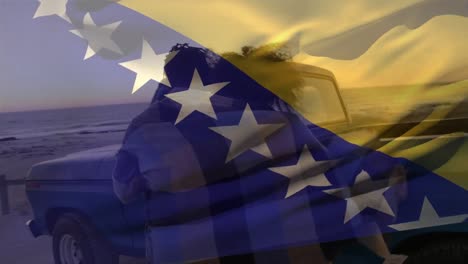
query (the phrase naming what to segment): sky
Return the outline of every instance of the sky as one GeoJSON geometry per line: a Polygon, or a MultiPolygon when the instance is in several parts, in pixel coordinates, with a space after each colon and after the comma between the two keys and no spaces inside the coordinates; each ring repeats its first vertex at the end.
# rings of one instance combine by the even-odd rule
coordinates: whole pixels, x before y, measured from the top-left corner
{"type": "Polygon", "coordinates": [[[259,45],[276,41],[286,41],[299,35],[299,53],[295,61],[325,68],[333,72],[342,88],[353,88],[433,83],[442,83],[462,81],[468,79],[468,54],[464,51],[468,43],[468,36],[464,33],[468,27],[468,0],[359,0],[353,1],[331,0],[296,0],[292,1],[272,0],[258,0],[218,1],[207,8],[206,1],[167,1],[156,6],[152,0],[122,0],[120,4],[130,7],[174,29],[217,52],[233,51],[244,45],[259,45]]]}
{"type": "Polygon", "coordinates": [[[104,9],[90,13],[98,26],[124,20],[111,36],[121,47],[123,54],[116,54],[104,49],[96,55],[84,61],[84,58],[88,45],[86,41],[69,31],[81,27],[85,12],[74,10],[68,14],[73,23],[71,24],[57,15],[34,17],[40,2],[33,0],[1,0],[0,17],[0,112],[6,112],[113,104],[140,102],[149,102],[158,85],[157,81],[150,81],[141,89],[132,95],[132,89],[136,74],[123,67],[118,63],[140,58],[143,36],[151,43],[155,53],[166,53],[176,42],[187,42],[184,37],[135,12],[115,4],[104,9]]]}
{"type": "Polygon", "coordinates": [[[255,0],[215,1],[208,0],[194,1],[189,0],[173,1],[166,1],[156,4],[150,0],[123,0],[118,3],[136,10],[184,34],[207,47],[211,48],[218,52],[237,50],[243,45],[257,45],[265,42],[283,40],[298,32],[302,32],[302,43],[311,43],[343,32],[406,8],[424,0],[356,0],[352,1],[332,0],[294,0],[290,1],[276,0],[255,0]]]}
{"type": "MultiPolygon", "coordinates": [[[[139,102],[149,101],[159,83],[152,80],[132,94],[136,74],[118,63],[141,58],[142,39],[146,38],[156,54],[165,53],[175,43],[188,41],[184,36],[195,40],[190,44],[212,48],[215,52],[238,51],[245,45],[260,45],[271,42],[284,41],[299,35],[299,53],[293,60],[331,70],[335,75],[341,88],[387,86],[417,83],[444,82],[454,82],[468,79],[468,56],[464,47],[468,46],[468,38],[463,32],[468,26],[468,0],[462,0],[361,0],[351,1],[329,0],[297,0],[293,1],[265,0],[212,1],[208,0],[194,1],[189,0],[156,2],[149,0],[125,0],[110,4],[114,0],[68,0],[67,15],[70,23],[58,15],[37,16],[41,3],[36,0],[0,0],[0,112],[139,102]],[[111,37],[121,50],[121,55],[103,48],[96,55],[84,60],[88,45],[87,41],[69,31],[82,27],[85,11],[89,11],[96,25],[100,26],[122,21],[112,33],[111,37]],[[154,26],[155,20],[168,27],[154,26]]],[[[58,4],[67,0],[55,0],[58,4]]]]}

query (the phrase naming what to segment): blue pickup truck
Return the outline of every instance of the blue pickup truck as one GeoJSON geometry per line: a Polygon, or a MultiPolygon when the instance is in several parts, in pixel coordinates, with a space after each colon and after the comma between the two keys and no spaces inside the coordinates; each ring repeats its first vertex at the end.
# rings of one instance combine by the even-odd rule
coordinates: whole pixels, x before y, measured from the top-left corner
{"type": "Polygon", "coordinates": [[[54,255],[57,263],[67,263],[63,255],[71,255],[66,250],[79,250],[82,255],[87,250],[101,255],[111,263],[116,263],[117,255],[144,256],[144,214],[142,198],[126,205],[122,204],[114,194],[111,180],[112,172],[115,162],[115,154],[121,145],[113,145],[106,147],[71,154],[59,159],[39,163],[33,167],[27,179],[26,188],[27,194],[34,211],[35,219],[28,222],[28,226],[35,237],[42,235],[52,235],[54,255]],[[73,249],[72,245],[77,242],[81,245],[82,249],[73,249]],[[86,241],[81,241],[82,237],[86,237],[86,241]]]}
{"type": "MultiPolygon", "coordinates": [[[[86,264],[111,264],[118,263],[118,255],[125,255],[143,257],[145,253],[143,196],[129,204],[122,204],[114,194],[112,184],[112,173],[115,163],[115,155],[120,146],[114,145],[68,155],[62,158],[48,161],[33,166],[26,181],[26,191],[34,213],[34,218],[27,223],[34,236],[49,235],[53,237],[54,258],[57,264],[79,263],[86,264]]],[[[319,82],[325,91],[315,91],[314,97],[324,93],[328,101],[323,107],[333,107],[333,109],[322,109],[321,113],[333,113],[336,121],[333,125],[336,132],[340,129],[349,131],[349,136],[354,136],[362,130],[367,134],[371,131],[387,131],[373,143],[372,147],[376,149],[397,138],[404,141],[407,149],[425,146],[434,140],[443,139],[445,134],[453,136],[452,132],[461,132],[455,145],[449,140],[446,148],[439,143],[437,156],[442,158],[445,165],[433,165],[458,178],[467,176],[467,165],[453,166],[463,162],[463,153],[468,154],[467,119],[433,120],[424,121],[435,123],[428,125],[429,129],[419,136],[400,137],[415,125],[410,123],[393,124],[391,129],[383,129],[379,126],[371,127],[357,127],[353,125],[348,115],[337,85],[332,74],[326,71],[315,68],[304,68],[303,72],[309,83],[319,82]]],[[[462,222],[458,224],[436,226],[389,234],[384,236],[394,253],[409,255],[406,263],[418,263],[418,257],[425,256],[443,257],[446,263],[456,263],[468,255],[468,224],[462,222]]],[[[351,246],[344,249],[336,259],[336,263],[363,263],[369,254],[351,246]]],[[[421,163],[436,164],[433,160],[434,154],[427,153],[419,158],[421,163]]],[[[346,138],[346,132],[341,134],[346,138]]]]}

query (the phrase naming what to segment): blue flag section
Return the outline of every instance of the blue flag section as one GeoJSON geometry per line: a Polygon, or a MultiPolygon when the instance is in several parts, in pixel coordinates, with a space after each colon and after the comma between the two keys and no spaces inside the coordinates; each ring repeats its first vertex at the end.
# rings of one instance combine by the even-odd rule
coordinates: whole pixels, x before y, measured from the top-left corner
{"type": "Polygon", "coordinates": [[[150,238],[154,262],[179,262],[212,258],[362,237],[383,233],[462,222],[467,218],[467,205],[456,201],[465,201],[468,197],[464,189],[406,160],[394,158],[378,152],[351,144],[330,132],[305,121],[297,113],[273,110],[278,98],[222,58],[217,57],[214,64],[207,63],[207,50],[180,46],[175,57],[166,67],[166,74],[172,85],[172,90],[160,84],[161,91],[147,110],[134,120],[128,131],[122,150],[137,157],[139,167],[150,191],[147,208],[150,225],[150,238]]]}
{"type": "MultiPolygon", "coordinates": [[[[293,87],[284,86],[277,91],[271,91],[230,62],[222,54],[218,54],[158,22],[113,1],[60,0],[50,7],[50,0],[28,1],[19,1],[7,11],[0,9],[0,29],[7,23],[16,23],[18,32],[0,30],[6,40],[0,52],[5,63],[25,67],[4,77],[20,79],[21,86],[50,87],[50,98],[62,93],[88,101],[88,95],[118,100],[129,97],[151,101],[146,109],[132,120],[117,156],[117,163],[113,172],[114,192],[123,203],[130,203],[140,195],[145,195],[146,248],[150,263],[185,263],[260,252],[269,252],[339,241],[352,241],[384,234],[466,222],[468,214],[468,194],[464,188],[407,159],[391,156],[370,148],[353,144],[297,112],[295,107],[285,102],[279,94],[299,97],[293,87]],[[7,40],[19,37],[19,33],[35,47],[18,54],[4,52],[15,47],[7,40]],[[72,90],[63,87],[78,82],[82,88],[72,90]],[[28,72],[37,72],[42,73],[32,76],[28,72]]],[[[278,78],[298,74],[298,64],[290,62],[291,72],[272,71],[266,63],[261,70],[278,78]]],[[[279,256],[278,263],[288,263],[288,254],[279,256]]],[[[279,62],[272,59],[271,66],[279,62]]],[[[266,260],[257,263],[273,263],[266,260]]]]}

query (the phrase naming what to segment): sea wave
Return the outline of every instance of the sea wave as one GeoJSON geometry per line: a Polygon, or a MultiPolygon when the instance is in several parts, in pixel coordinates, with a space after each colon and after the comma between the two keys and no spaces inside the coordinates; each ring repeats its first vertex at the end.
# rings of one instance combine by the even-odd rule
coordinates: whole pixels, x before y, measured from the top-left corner
{"type": "Polygon", "coordinates": [[[13,141],[19,139],[15,137],[2,137],[1,139],[0,137],[0,142],[13,141]]]}
{"type": "Polygon", "coordinates": [[[147,103],[141,104],[133,104],[115,105],[60,109],[47,110],[23,112],[0,113],[0,139],[5,146],[7,141],[24,140],[22,139],[49,137],[62,137],[65,135],[75,135],[78,137],[85,137],[89,135],[124,132],[133,118],[139,114],[147,107],[147,103]]]}
{"type": "Polygon", "coordinates": [[[120,125],[128,125],[130,122],[130,120],[116,120],[118,121],[114,121],[98,123],[94,124],[95,127],[109,126],[120,125]]]}
{"type": "Polygon", "coordinates": [[[19,133],[12,135],[7,135],[0,137],[0,142],[34,138],[43,137],[53,136],[55,135],[59,136],[72,135],[89,135],[94,134],[115,133],[127,131],[126,130],[128,126],[128,122],[108,122],[106,123],[101,123],[94,125],[81,125],[71,126],[67,128],[60,129],[40,132],[30,131],[19,133]]]}

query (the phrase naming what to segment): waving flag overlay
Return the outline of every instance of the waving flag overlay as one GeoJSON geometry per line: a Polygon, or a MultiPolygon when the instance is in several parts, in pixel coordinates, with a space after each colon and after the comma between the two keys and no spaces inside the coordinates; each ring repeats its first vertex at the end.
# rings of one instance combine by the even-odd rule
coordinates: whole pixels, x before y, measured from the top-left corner
{"type": "MultiPolygon", "coordinates": [[[[156,263],[176,263],[364,237],[377,234],[462,223],[468,218],[468,193],[459,180],[450,181],[404,155],[401,149],[387,145],[374,148],[365,142],[358,142],[334,126],[322,125],[301,107],[309,106],[313,100],[295,104],[301,98],[309,98],[302,86],[309,84],[312,95],[316,87],[328,87],[327,98],[338,92],[333,74],[323,69],[285,59],[270,61],[260,48],[245,49],[244,55],[228,53],[217,54],[197,42],[158,22],[156,17],[148,17],[139,12],[143,6],[151,10],[159,6],[132,4],[130,0],[124,2],[80,0],[42,1],[24,0],[8,15],[1,11],[0,24],[17,23],[22,33],[31,35],[29,42],[38,44],[34,50],[15,55],[15,62],[36,69],[40,65],[31,65],[30,60],[46,63],[42,73],[46,78],[37,75],[37,85],[58,87],[78,82],[86,89],[93,87],[102,98],[111,97],[114,93],[147,98],[155,91],[152,103],[129,127],[121,150],[137,157],[139,168],[147,182],[149,190],[147,209],[152,260],[156,263]],[[267,80],[284,80],[285,86],[275,88],[275,83],[267,80]]],[[[308,46],[311,54],[333,57],[322,48],[322,42],[315,42],[308,46]]],[[[357,48],[350,54],[337,53],[334,60],[355,58],[363,49],[357,48]]],[[[338,95],[334,110],[345,105],[338,95]]],[[[320,104],[332,104],[332,100],[314,101],[314,107],[320,104]]],[[[343,109],[343,121],[349,123],[348,113],[343,109]]],[[[167,14],[177,14],[177,10],[162,10],[167,14]]],[[[11,39],[18,32],[5,32],[11,39]]],[[[210,33],[210,27],[196,30],[210,33]]],[[[437,149],[431,148],[431,155],[437,155],[437,149]]],[[[5,54],[5,60],[12,60],[12,55],[5,54]]],[[[328,62],[338,68],[336,61],[328,62]]],[[[387,7],[390,13],[396,7],[387,7]]]]}
{"type": "MultiPolygon", "coordinates": [[[[408,1],[362,0],[344,3],[339,0],[300,0],[293,3],[282,1],[247,1],[225,2],[207,5],[201,4],[206,2],[167,2],[156,7],[151,0],[125,1],[119,3],[144,14],[184,34],[205,46],[220,52],[233,51],[244,45],[259,45],[275,41],[285,41],[296,35],[301,35],[298,45],[299,51],[294,60],[303,63],[323,67],[333,72],[342,88],[363,93],[359,98],[351,97],[347,103],[356,104],[354,123],[365,126],[369,123],[382,123],[390,125],[405,123],[410,119],[423,123],[415,128],[398,130],[391,138],[403,137],[431,136],[431,142],[408,150],[402,140],[392,142],[386,148],[372,147],[395,157],[405,157],[468,189],[468,182],[460,164],[468,152],[468,144],[462,135],[457,134],[439,138],[438,129],[433,126],[440,119],[457,119],[468,114],[460,114],[460,109],[466,109],[466,96],[468,92],[466,54],[464,50],[468,42],[464,29],[468,26],[468,2],[464,0],[422,0],[408,1]],[[434,164],[429,155],[432,151],[455,144],[459,148],[452,153],[448,151],[444,164],[434,164]],[[374,104],[368,109],[368,101],[375,102],[379,107],[374,104]]],[[[348,134],[338,129],[328,128],[353,143],[363,145],[375,139],[374,133],[348,134]]],[[[272,90],[271,83],[257,76],[248,67],[241,68],[266,88],[272,90]]],[[[388,129],[387,125],[376,129],[379,135],[388,129]]],[[[283,98],[288,104],[295,105],[287,98],[283,98]]]]}

